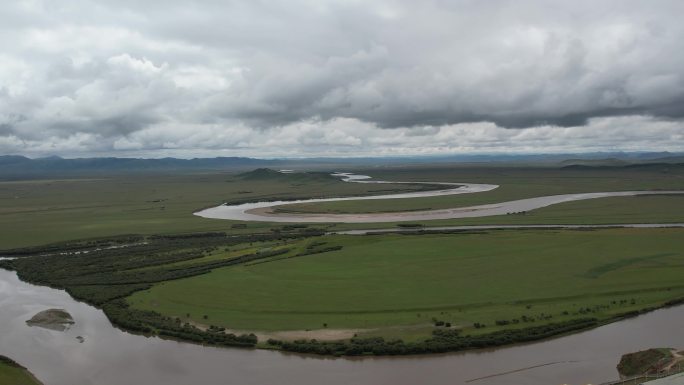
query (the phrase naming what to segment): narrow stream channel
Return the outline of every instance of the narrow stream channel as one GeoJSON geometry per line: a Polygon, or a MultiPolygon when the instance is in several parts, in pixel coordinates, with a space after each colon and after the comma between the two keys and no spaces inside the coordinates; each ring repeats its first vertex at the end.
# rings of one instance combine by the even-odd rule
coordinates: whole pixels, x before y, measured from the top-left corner
{"type": "Polygon", "coordinates": [[[63,291],[29,284],[19,280],[14,272],[0,270],[0,354],[9,356],[31,369],[46,385],[115,385],[128,384],[173,385],[200,384],[204,385],[249,384],[319,385],[366,384],[378,385],[417,384],[537,385],[602,383],[617,378],[616,365],[623,353],[654,347],[684,347],[684,335],[681,331],[684,306],[665,309],[577,334],[535,343],[497,349],[438,355],[357,359],[313,357],[267,351],[208,347],[130,334],[113,327],[100,310],[74,300],[63,291]],[[63,308],[72,314],[76,324],[64,333],[30,326],[24,322],[38,312],[50,308],[63,308]],[[86,338],[82,344],[76,339],[77,335],[86,338]]]}

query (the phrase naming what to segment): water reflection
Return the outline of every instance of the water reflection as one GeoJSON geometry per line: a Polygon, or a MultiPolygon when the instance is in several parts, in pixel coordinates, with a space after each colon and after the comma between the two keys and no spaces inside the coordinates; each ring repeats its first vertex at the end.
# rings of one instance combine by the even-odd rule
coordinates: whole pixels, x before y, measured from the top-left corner
{"type": "Polygon", "coordinates": [[[663,310],[582,333],[537,343],[484,351],[438,355],[389,358],[339,359],[303,356],[262,350],[213,348],[129,334],[112,327],[101,311],[72,299],[63,291],[31,285],[20,281],[13,272],[0,270],[0,354],[10,356],[29,368],[48,385],[96,385],[144,384],[185,385],[192,383],[207,385],[254,384],[338,385],[343,384],[425,384],[534,385],[599,383],[617,378],[616,366],[621,354],[651,347],[684,347],[684,334],[680,331],[684,316],[684,306],[663,310]],[[76,322],[72,328],[64,332],[28,327],[25,321],[38,312],[50,308],[62,308],[69,312],[76,322]],[[86,338],[82,344],[78,339],[78,335],[86,338]]]}

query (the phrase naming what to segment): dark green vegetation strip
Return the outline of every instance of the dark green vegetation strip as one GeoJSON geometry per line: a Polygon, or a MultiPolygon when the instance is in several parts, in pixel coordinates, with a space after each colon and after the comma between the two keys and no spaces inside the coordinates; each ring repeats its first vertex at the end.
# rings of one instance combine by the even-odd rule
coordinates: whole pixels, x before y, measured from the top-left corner
{"type": "Polygon", "coordinates": [[[253,335],[236,335],[212,328],[205,331],[187,323],[182,324],[180,319],[164,316],[156,312],[130,308],[123,298],[137,291],[150,288],[153,283],[166,281],[208,273],[217,268],[270,258],[289,253],[289,249],[278,245],[288,241],[322,234],[306,227],[293,232],[229,236],[224,233],[205,233],[170,236],[138,236],[92,241],[84,241],[0,252],[0,256],[17,258],[9,260],[0,260],[0,267],[16,270],[20,278],[29,282],[64,289],[75,298],[100,307],[114,324],[133,331],[157,334],[196,342],[229,346],[254,346],[258,339],[253,335]],[[231,253],[229,248],[238,245],[255,243],[267,246],[263,250],[231,253]]]}
{"type": "Polygon", "coordinates": [[[284,350],[302,353],[309,353],[325,355],[394,355],[436,353],[499,346],[509,344],[533,341],[588,328],[598,325],[598,321],[593,318],[582,318],[574,320],[519,329],[505,330],[474,336],[462,336],[460,330],[442,329],[435,329],[431,338],[418,342],[411,342],[407,343],[401,340],[386,340],[382,337],[368,338],[353,338],[348,341],[336,342],[324,342],[315,340],[299,340],[291,342],[285,342],[273,339],[266,342],[270,345],[278,346],[284,350]]]}
{"type": "Polygon", "coordinates": [[[42,383],[35,378],[28,370],[10,358],[0,355],[0,385],[42,385],[42,383]]]}

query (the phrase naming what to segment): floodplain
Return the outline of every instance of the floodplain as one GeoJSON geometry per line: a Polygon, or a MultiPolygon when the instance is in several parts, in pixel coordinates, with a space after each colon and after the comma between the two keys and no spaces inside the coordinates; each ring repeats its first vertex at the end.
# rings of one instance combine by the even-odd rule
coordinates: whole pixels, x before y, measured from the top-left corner
{"type": "MultiPolygon", "coordinates": [[[[281,173],[267,168],[240,173],[131,176],[120,175],[97,180],[85,179],[10,181],[0,182],[0,221],[7,256],[19,258],[0,262],[30,282],[66,289],[72,296],[102,308],[113,323],[128,330],[223,346],[249,346],[336,355],[425,353],[458,350],[528,341],[583,330],[684,300],[684,288],[679,283],[682,272],[682,228],[548,229],[518,229],[405,234],[335,235],[337,231],[398,226],[430,227],[459,224],[560,224],[684,223],[684,195],[663,195],[605,198],[564,203],[512,215],[406,223],[352,224],[286,224],[205,219],[191,214],[210,205],[264,201],[390,194],[444,188],[428,184],[369,184],[344,182],[326,172],[281,173]]],[[[559,168],[505,167],[418,167],[354,170],[380,179],[413,182],[488,183],[500,186],[488,192],[421,198],[349,201],[283,206],[302,213],[347,213],[448,208],[565,193],[636,190],[655,191],[684,189],[684,168],[680,165],[646,165],[635,167],[559,168]]]]}

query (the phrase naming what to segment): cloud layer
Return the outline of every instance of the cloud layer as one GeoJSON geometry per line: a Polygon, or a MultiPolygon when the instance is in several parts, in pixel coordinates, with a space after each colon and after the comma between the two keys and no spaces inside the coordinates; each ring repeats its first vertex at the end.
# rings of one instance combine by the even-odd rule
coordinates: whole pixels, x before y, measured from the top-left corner
{"type": "Polygon", "coordinates": [[[83,155],[109,154],[203,156],[232,154],[261,156],[348,155],[507,151],[684,150],[684,53],[681,49],[684,33],[682,1],[424,1],[201,1],[23,1],[1,3],[0,50],[0,153],[83,155]]]}

